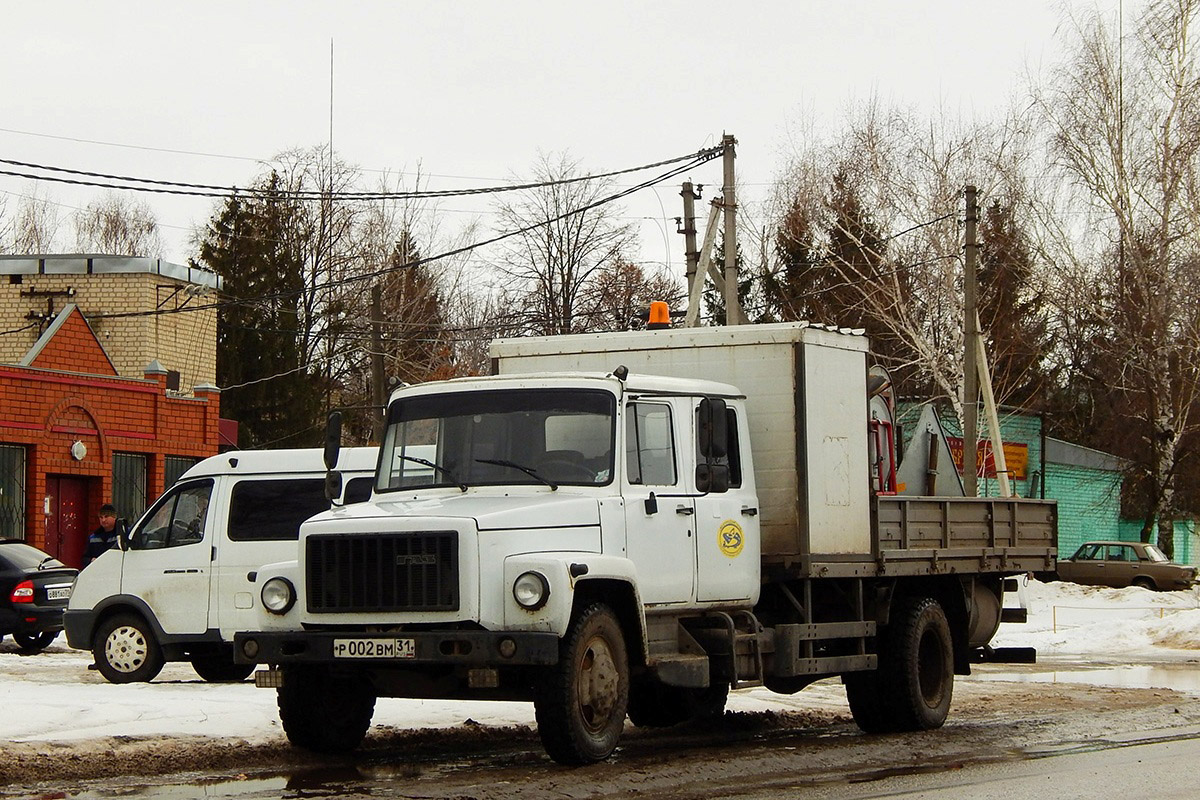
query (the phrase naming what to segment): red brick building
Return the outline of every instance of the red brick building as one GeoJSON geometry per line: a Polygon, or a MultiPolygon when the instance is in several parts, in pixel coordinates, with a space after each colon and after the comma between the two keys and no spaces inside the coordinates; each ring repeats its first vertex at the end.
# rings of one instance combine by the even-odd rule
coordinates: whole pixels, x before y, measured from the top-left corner
{"type": "Polygon", "coordinates": [[[189,396],[167,388],[169,372],[155,359],[145,367],[143,377],[122,377],[91,326],[73,302],[61,309],[17,364],[0,364],[0,536],[24,539],[74,566],[79,566],[88,533],[95,529],[99,505],[116,499],[119,516],[134,518],[193,462],[218,452],[219,389],[210,384],[195,386],[189,396]]]}

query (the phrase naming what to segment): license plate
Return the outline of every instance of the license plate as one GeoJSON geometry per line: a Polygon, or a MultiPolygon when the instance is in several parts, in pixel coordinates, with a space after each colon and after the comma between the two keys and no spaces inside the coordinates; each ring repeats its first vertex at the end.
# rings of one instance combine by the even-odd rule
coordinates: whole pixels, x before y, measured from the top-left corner
{"type": "Polygon", "coordinates": [[[333,654],[335,658],[415,659],[415,640],[403,638],[398,639],[388,638],[354,638],[350,639],[333,639],[333,654]]]}
{"type": "Polygon", "coordinates": [[[46,593],[48,600],[58,600],[69,599],[71,594],[71,587],[56,588],[47,588],[46,593]]]}

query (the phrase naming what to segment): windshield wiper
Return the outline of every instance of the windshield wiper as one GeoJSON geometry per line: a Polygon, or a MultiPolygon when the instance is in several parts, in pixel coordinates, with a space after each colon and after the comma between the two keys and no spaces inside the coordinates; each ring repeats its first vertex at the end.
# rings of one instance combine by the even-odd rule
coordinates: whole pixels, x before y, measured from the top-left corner
{"type": "Polygon", "coordinates": [[[552,491],[557,491],[558,484],[540,475],[534,469],[508,460],[496,459],[474,459],[478,463],[483,463],[513,468],[523,472],[546,485],[550,487],[552,491]]]}
{"type": "Polygon", "coordinates": [[[467,484],[463,482],[450,470],[438,464],[423,458],[401,454],[397,454],[398,458],[432,468],[448,477],[452,483],[458,485],[462,492],[466,492],[468,488],[467,484]]]}
{"type": "Polygon", "coordinates": [[[47,563],[56,560],[53,556],[48,556],[39,563],[37,570],[42,571],[45,567],[47,563]]]}

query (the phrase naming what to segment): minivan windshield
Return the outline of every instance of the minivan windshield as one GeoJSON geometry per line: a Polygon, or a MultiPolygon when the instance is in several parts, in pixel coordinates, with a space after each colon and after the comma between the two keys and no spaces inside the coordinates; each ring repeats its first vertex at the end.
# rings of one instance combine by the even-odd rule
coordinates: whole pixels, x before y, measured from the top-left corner
{"type": "Polygon", "coordinates": [[[613,394],[600,390],[572,389],[529,389],[521,390],[489,390],[418,396],[397,400],[389,408],[376,491],[382,492],[431,487],[525,484],[532,485],[606,485],[612,480],[616,401],[613,394]]]}

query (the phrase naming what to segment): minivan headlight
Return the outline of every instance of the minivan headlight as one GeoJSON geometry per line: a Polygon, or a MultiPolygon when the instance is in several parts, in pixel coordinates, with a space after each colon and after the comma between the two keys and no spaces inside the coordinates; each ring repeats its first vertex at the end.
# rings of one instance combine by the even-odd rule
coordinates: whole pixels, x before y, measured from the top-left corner
{"type": "Polygon", "coordinates": [[[279,615],[284,615],[294,606],[296,599],[296,592],[291,582],[285,578],[277,577],[268,580],[264,585],[260,594],[263,605],[269,612],[279,615]]]}
{"type": "Polygon", "coordinates": [[[537,610],[546,604],[550,593],[548,582],[544,576],[537,572],[530,571],[522,574],[515,581],[513,587],[513,595],[517,603],[523,608],[530,611],[537,610]]]}

